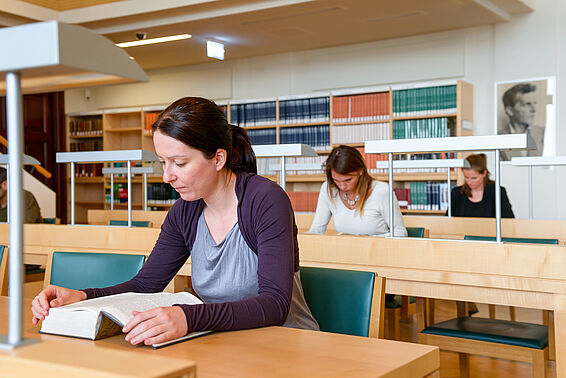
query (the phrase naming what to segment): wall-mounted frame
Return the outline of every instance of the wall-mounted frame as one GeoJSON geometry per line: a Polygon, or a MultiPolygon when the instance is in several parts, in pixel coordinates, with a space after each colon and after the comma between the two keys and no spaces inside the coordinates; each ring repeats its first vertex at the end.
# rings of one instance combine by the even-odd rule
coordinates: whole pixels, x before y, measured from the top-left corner
{"type": "Polygon", "coordinates": [[[524,151],[501,151],[501,161],[507,161],[514,157],[539,156],[556,156],[556,150],[556,77],[542,77],[536,78],[495,82],[495,127],[494,134],[508,134],[529,133],[535,142],[537,149],[524,151]]]}

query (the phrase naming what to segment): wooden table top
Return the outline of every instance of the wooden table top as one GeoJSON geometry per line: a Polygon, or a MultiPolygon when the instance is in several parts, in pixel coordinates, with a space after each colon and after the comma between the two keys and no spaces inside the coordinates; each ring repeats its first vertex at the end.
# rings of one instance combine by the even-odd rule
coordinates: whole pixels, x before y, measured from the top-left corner
{"type": "MultiPolygon", "coordinates": [[[[422,377],[436,372],[439,368],[439,351],[437,347],[393,341],[294,329],[282,327],[270,327],[238,331],[218,332],[157,350],[144,346],[132,346],[124,340],[122,335],[96,341],[38,334],[39,326],[33,326],[31,322],[30,300],[24,300],[24,337],[109,348],[195,361],[197,366],[197,377],[208,377],[298,376],[393,377],[422,377]]],[[[0,333],[8,333],[8,297],[0,297],[0,333]]]]}

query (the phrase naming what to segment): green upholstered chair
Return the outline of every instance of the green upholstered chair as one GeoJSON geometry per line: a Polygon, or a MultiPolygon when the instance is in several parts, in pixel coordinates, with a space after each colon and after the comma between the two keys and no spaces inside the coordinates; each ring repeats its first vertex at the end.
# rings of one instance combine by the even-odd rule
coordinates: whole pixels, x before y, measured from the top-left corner
{"type": "Polygon", "coordinates": [[[460,367],[460,377],[469,377],[469,354],[474,354],[517,361],[530,362],[532,366],[533,376],[539,378],[545,378],[545,365],[548,358],[548,328],[542,325],[503,320],[466,317],[462,317],[446,321],[427,327],[418,334],[419,343],[437,346],[441,349],[459,353],[460,367]]]}
{"type": "MultiPolygon", "coordinates": [[[[528,238],[506,237],[502,237],[502,242],[517,243],[543,244],[559,245],[559,239],[535,238],[528,238]]],[[[496,241],[496,237],[492,237],[469,235],[465,235],[463,240],[484,241],[496,241]]],[[[495,317],[495,305],[489,303],[489,317],[494,320],[495,317]]],[[[515,322],[516,319],[515,311],[514,307],[509,307],[510,313],[510,319],[515,322]]],[[[548,315],[545,315],[545,320],[548,321],[548,315]]]]}
{"type": "MultiPolygon", "coordinates": [[[[132,227],[143,227],[147,228],[152,226],[152,223],[149,221],[132,221],[132,227]]],[[[128,226],[128,221],[126,220],[110,220],[108,225],[121,226],[128,226]]]]}
{"type": "MultiPolygon", "coordinates": [[[[502,242],[519,243],[545,244],[553,244],[558,245],[560,240],[556,239],[534,238],[526,238],[506,237],[502,237],[502,242]]],[[[465,235],[463,240],[486,241],[496,241],[496,237],[492,237],[469,235],[465,235]]]]}
{"type": "Polygon", "coordinates": [[[300,272],[302,285],[306,301],[313,315],[319,324],[321,331],[369,337],[383,337],[383,302],[385,285],[384,279],[371,272],[356,271],[309,267],[301,267],[300,272]]]}
{"type": "Polygon", "coordinates": [[[428,230],[423,227],[406,227],[407,233],[408,233],[408,237],[423,238],[428,237],[428,230]]]}
{"type": "Polygon", "coordinates": [[[127,281],[136,275],[143,265],[145,259],[145,255],[135,255],[107,253],[65,252],[54,252],[48,262],[47,269],[48,273],[45,278],[44,286],[51,284],[77,290],[79,289],[110,286],[127,281]]]}
{"type": "Polygon", "coordinates": [[[60,224],[60,218],[54,217],[52,218],[43,218],[43,223],[50,224],[60,224]]]}
{"type": "Polygon", "coordinates": [[[4,245],[0,245],[0,296],[4,296],[8,295],[8,266],[7,249],[4,245]]]}
{"type": "MultiPolygon", "coordinates": [[[[392,298],[386,298],[385,307],[385,316],[387,319],[388,326],[386,334],[386,337],[390,339],[399,339],[399,319],[411,317],[416,311],[416,297],[400,296],[396,296],[392,298]]],[[[421,227],[406,227],[408,237],[421,238],[428,237],[428,229],[421,227]]]]}

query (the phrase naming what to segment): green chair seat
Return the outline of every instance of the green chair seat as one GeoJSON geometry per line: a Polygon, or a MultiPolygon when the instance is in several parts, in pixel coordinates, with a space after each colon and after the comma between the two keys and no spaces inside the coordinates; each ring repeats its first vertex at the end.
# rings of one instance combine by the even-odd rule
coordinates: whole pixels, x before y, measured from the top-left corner
{"type": "Polygon", "coordinates": [[[461,317],[442,322],[426,328],[421,332],[427,334],[454,337],[482,341],[539,349],[543,349],[548,346],[548,327],[541,325],[521,322],[496,319],[492,319],[465,317],[461,317]]]}
{"type": "Polygon", "coordinates": [[[51,284],[77,290],[86,288],[105,287],[124,282],[134,277],[141,268],[145,260],[145,255],[134,255],[106,253],[53,252],[51,267],[50,285],[51,284]]]}
{"type": "Polygon", "coordinates": [[[424,238],[425,228],[423,227],[406,227],[408,237],[423,238],[424,238]]]}
{"type": "MultiPolygon", "coordinates": [[[[560,240],[556,239],[534,238],[527,238],[505,237],[501,237],[503,242],[523,243],[542,244],[553,244],[558,245],[560,240]]],[[[487,241],[496,241],[496,237],[479,236],[471,235],[465,235],[463,240],[487,241]]]]}
{"type": "MultiPolygon", "coordinates": [[[[118,226],[128,226],[128,221],[126,220],[110,220],[109,224],[111,225],[118,226]]],[[[150,222],[148,221],[132,221],[132,226],[135,227],[149,227],[150,222]]]]}
{"type": "Polygon", "coordinates": [[[43,218],[43,223],[50,224],[56,224],[57,222],[57,218],[55,217],[53,218],[43,218]]]}
{"type": "Polygon", "coordinates": [[[369,333],[375,276],[374,272],[368,272],[308,267],[300,267],[300,273],[305,299],[314,317],[318,321],[321,331],[368,337],[369,333]]]}

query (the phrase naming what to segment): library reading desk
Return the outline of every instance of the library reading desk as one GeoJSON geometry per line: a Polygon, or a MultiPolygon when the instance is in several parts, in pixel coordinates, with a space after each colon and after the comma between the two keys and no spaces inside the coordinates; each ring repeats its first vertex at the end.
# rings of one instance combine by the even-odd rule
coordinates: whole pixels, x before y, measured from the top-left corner
{"type": "MultiPolygon", "coordinates": [[[[172,358],[176,360],[190,360],[196,363],[197,377],[252,377],[279,376],[302,377],[325,376],[358,377],[438,377],[439,361],[439,350],[435,347],[395,341],[302,330],[280,327],[270,327],[239,331],[218,332],[177,344],[154,350],[145,346],[132,346],[124,340],[123,335],[95,341],[49,335],[38,334],[39,326],[32,326],[31,315],[26,311],[23,330],[25,338],[40,338],[44,341],[53,341],[78,344],[113,350],[128,351],[139,355],[142,359],[149,355],[172,358]]],[[[0,297],[0,333],[7,330],[8,297],[0,297]]],[[[29,310],[31,303],[30,299],[24,301],[25,309],[29,310]]],[[[2,375],[2,367],[0,363],[0,375],[2,375]]]]}

